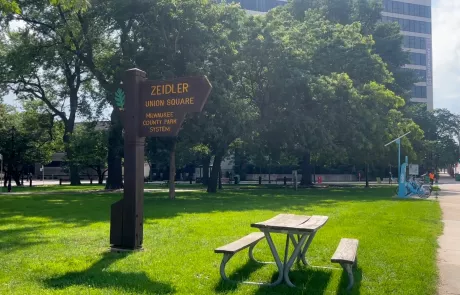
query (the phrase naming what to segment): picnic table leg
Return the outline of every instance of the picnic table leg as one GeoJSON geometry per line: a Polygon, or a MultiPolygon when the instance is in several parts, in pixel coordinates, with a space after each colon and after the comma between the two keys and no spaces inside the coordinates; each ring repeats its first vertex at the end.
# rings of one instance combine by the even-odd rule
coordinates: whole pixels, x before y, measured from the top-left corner
{"type": "Polygon", "coordinates": [[[260,261],[256,259],[255,258],[253,252],[254,249],[257,244],[257,243],[254,244],[249,247],[248,255],[249,253],[249,258],[253,261],[257,263],[264,264],[276,264],[275,262],[271,262],[270,260],[270,262],[260,261]]]}
{"type": "Polygon", "coordinates": [[[354,279],[352,270],[353,266],[352,264],[345,264],[341,263],[341,265],[346,272],[347,272],[349,279],[349,285],[347,287],[347,291],[350,291],[352,288],[354,284],[354,279]]]}
{"type": "Polygon", "coordinates": [[[225,267],[227,263],[233,255],[234,254],[229,254],[225,253],[221,262],[220,269],[220,273],[223,280],[227,281],[231,281],[227,276],[225,272],[225,267]]]}
{"type": "Polygon", "coordinates": [[[283,278],[283,264],[280,259],[277,251],[270,234],[269,232],[265,231],[264,233],[268,243],[276,264],[278,268],[279,274],[278,279],[269,286],[274,286],[278,285],[282,282],[283,278]]]}
{"type": "Polygon", "coordinates": [[[283,263],[284,266],[286,266],[287,260],[288,262],[289,248],[289,233],[286,237],[285,251],[284,254],[285,252],[283,263]]]}
{"type": "Polygon", "coordinates": [[[308,239],[302,251],[301,252],[301,258],[304,265],[308,265],[308,263],[306,259],[306,254],[309,247],[312,242],[312,241],[316,234],[316,232],[312,232],[308,237],[308,239]]]}
{"type": "Polygon", "coordinates": [[[302,235],[304,236],[301,236],[300,240],[294,250],[294,251],[289,260],[285,265],[284,268],[284,279],[287,285],[291,287],[295,287],[295,285],[290,281],[289,277],[289,273],[290,269],[298,257],[302,250],[302,246],[305,242],[307,238],[307,235],[302,235]]]}
{"type": "MultiPolygon", "coordinates": [[[[293,234],[288,234],[289,237],[291,241],[294,246],[295,247],[296,247],[302,236],[302,235],[297,234],[297,240],[293,234]]],[[[297,258],[296,262],[298,263],[302,260],[304,264],[307,264],[304,258],[303,256],[302,258],[302,253],[300,252],[297,258]]]]}

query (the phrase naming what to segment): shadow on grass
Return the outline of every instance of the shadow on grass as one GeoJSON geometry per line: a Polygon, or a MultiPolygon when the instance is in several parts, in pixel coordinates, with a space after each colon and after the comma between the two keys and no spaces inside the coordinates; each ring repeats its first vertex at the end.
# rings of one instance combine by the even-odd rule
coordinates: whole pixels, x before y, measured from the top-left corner
{"type": "Polygon", "coordinates": [[[359,263],[357,268],[353,268],[354,282],[353,288],[349,291],[346,290],[347,287],[349,283],[348,275],[346,271],[343,271],[339,285],[336,295],[344,295],[353,294],[357,295],[360,294],[360,289],[362,278],[362,270],[359,266],[359,263]]]}
{"type": "Polygon", "coordinates": [[[215,287],[215,291],[218,293],[227,293],[225,292],[236,290],[240,282],[247,281],[251,273],[256,271],[264,266],[264,264],[258,263],[251,260],[248,260],[246,263],[237,269],[230,275],[227,274],[228,278],[234,282],[225,281],[221,278],[218,283],[215,287]]]}
{"type": "MultiPolygon", "coordinates": [[[[314,268],[305,268],[303,269],[294,269],[289,272],[289,277],[291,281],[296,287],[292,288],[286,285],[284,281],[279,285],[274,287],[266,286],[261,286],[254,295],[263,295],[274,294],[272,295],[287,294],[293,295],[302,294],[324,294],[329,282],[330,278],[332,274],[330,270],[314,268]]],[[[278,271],[272,275],[272,282],[278,278],[278,271]]]]}
{"type": "MultiPolygon", "coordinates": [[[[146,225],[156,219],[171,218],[183,214],[236,211],[259,210],[269,210],[277,212],[287,212],[295,210],[303,210],[314,207],[328,208],[342,202],[375,202],[391,200],[392,188],[365,189],[361,188],[349,189],[300,189],[296,191],[290,189],[262,190],[225,190],[218,194],[208,194],[204,192],[180,192],[175,200],[169,200],[165,192],[145,193],[144,212],[146,225]]],[[[65,192],[61,194],[39,195],[22,195],[0,196],[0,226],[25,227],[36,226],[37,222],[34,218],[43,218],[44,225],[52,227],[60,227],[63,223],[67,226],[76,227],[86,226],[96,222],[110,222],[110,205],[121,198],[121,193],[98,193],[76,194],[65,192]]],[[[21,246],[10,239],[1,241],[1,249],[21,246]]],[[[28,230],[8,233],[16,236],[15,240],[22,240],[27,238],[28,230]]],[[[395,200],[395,202],[408,202],[421,200],[395,200]]]]}
{"type": "Polygon", "coordinates": [[[137,272],[128,272],[112,271],[106,270],[109,266],[118,260],[125,258],[128,254],[104,253],[102,258],[86,270],[78,272],[70,272],[61,276],[45,280],[44,283],[47,288],[62,289],[75,285],[89,286],[97,288],[118,288],[133,292],[140,293],[146,292],[150,294],[171,294],[175,293],[174,287],[166,283],[151,281],[145,273],[137,272]]]}
{"type": "MultiPolygon", "coordinates": [[[[145,211],[144,215],[146,219],[151,218],[155,219],[175,217],[183,213],[200,213],[254,210],[273,210],[278,211],[313,206],[328,207],[338,202],[356,201],[365,202],[374,202],[384,200],[390,200],[393,192],[391,189],[359,189],[304,189],[296,191],[288,189],[262,190],[225,190],[218,194],[208,194],[204,192],[180,192],[175,200],[169,200],[166,192],[145,193],[144,207],[145,211]]],[[[108,193],[92,192],[75,194],[71,192],[63,192],[62,194],[36,195],[0,195],[0,223],[10,223],[7,219],[11,217],[41,217],[50,218],[55,221],[84,226],[96,222],[109,222],[110,205],[122,197],[121,193],[108,193]]],[[[15,222],[19,222],[16,218],[15,222]]]]}
{"type": "MultiPolygon", "coordinates": [[[[301,267],[301,269],[294,269],[289,272],[289,277],[292,283],[297,286],[294,288],[288,287],[283,279],[281,284],[277,286],[267,286],[261,285],[255,294],[263,295],[270,294],[305,294],[305,292],[312,294],[323,294],[327,287],[331,276],[331,270],[307,267],[301,267]]],[[[242,281],[247,281],[251,273],[255,272],[262,267],[270,267],[276,270],[276,265],[268,264],[263,264],[248,260],[245,264],[235,270],[232,274],[227,277],[234,282],[225,281],[221,278],[214,288],[216,293],[226,293],[237,290],[242,281]]],[[[269,281],[260,283],[271,283],[277,280],[279,275],[279,271],[275,271],[269,281]]],[[[357,280],[355,284],[359,283],[357,280]]]]}
{"type": "Polygon", "coordinates": [[[0,251],[5,252],[9,252],[13,251],[17,249],[22,249],[36,245],[41,245],[49,242],[48,240],[42,237],[38,232],[40,228],[39,226],[29,226],[26,227],[11,229],[0,230],[0,251]]]}

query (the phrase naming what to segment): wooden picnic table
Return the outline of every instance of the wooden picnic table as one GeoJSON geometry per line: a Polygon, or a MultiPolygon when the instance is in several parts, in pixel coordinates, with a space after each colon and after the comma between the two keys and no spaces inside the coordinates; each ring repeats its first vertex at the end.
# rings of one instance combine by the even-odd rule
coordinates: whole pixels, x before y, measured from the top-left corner
{"type": "Polygon", "coordinates": [[[316,216],[318,215],[309,216],[290,214],[280,214],[268,220],[251,224],[252,227],[257,228],[264,233],[279,271],[278,279],[270,285],[274,286],[280,284],[284,280],[289,286],[294,287],[296,286],[289,280],[289,271],[296,260],[301,261],[306,265],[308,265],[308,263],[305,256],[317,232],[328,220],[328,216],[316,216]],[[285,254],[282,262],[280,258],[271,236],[272,233],[277,233],[286,234],[285,254]],[[288,259],[290,241],[294,246],[294,251],[288,259]]]}

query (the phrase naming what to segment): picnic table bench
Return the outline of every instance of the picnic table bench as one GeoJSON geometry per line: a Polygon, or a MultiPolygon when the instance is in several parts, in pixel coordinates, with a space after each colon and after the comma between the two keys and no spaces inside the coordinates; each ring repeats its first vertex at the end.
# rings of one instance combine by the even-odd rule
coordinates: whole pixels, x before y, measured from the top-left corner
{"type": "Polygon", "coordinates": [[[227,263],[233,255],[242,250],[249,247],[249,258],[257,263],[258,261],[254,259],[253,250],[257,243],[261,240],[265,238],[264,234],[261,232],[253,232],[240,239],[221,247],[215,249],[215,253],[224,253],[223,259],[221,263],[220,270],[221,277],[225,280],[230,281],[225,272],[225,267],[227,263]]]}
{"type": "MultiPolygon", "coordinates": [[[[289,272],[295,261],[301,262],[305,265],[309,265],[306,258],[306,254],[318,230],[324,226],[328,220],[328,216],[309,216],[289,214],[280,214],[266,221],[251,224],[251,227],[257,228],[262,232],[254,232],[244,237],[226,245],[215,249],[215,253],[220,253],[224,254],[220,267],[220,273],[223,280],[231,281],[225,273],[225,267],[228,261],[238,252],[249,247],[249,258],[255,262],[264,263],[274,263],[272,262],[260,262],[255,259],[253,255],[253,249],[261,240],[266,239],[278,269],[279,273],[277,280],[272,283],[265,283],[245,281],[241,283],[275,286],[279,284],[284,280],[288,286],[295,287],[289,278],[289,272]],[[280,258],[276,247],[271,236],[272,233],[277,233],[286,234],[285,252],[283,262],[280,258]],[[291,243],[294,245],[294,250],[289,258],[289,247],[291,243]]],[[[353,279],[352,266],[356,265],[357,261],[357,254],[358,241],[351,239],[342,239],[336,251],[331,259],[331,262],[340,263],[344,270],[348,273],[350,281],[348,288],[349,290],[353,285],[353,279]]]]}
{"type": "Polygon", "coordinates": [[[357,266],[357,250],[359,241],[355,239],[350,239],[342,238],[332,258],[331,257],[331,262],[335,263],[339,263],[342,267],[348,274],[349,278],[349,284],[347,290],[351,289],[354,283],[354,279],[353,275],[352,268],[357,266]]]}

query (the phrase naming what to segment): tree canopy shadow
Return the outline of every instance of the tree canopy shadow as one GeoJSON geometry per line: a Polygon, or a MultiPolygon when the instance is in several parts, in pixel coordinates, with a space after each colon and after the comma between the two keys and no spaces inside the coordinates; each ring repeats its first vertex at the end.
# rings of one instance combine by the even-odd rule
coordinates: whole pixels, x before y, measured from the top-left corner
{"type": "Polygon", "coordinates": [[[142,272],[128,272],[112,271],[106,270],[109,266],[118,260],[125,258],[128,254],[121,254],[108,252],[103,254],[102,258],[91,266],[91,267],[83,271],[67,273],[61,276],[44,280],[44,284],[49,288],[60,289],[64,289],[70,286],[77,285],[81,285],[90,286],[98,288],[121,288],[127,291],[139,293],[147,292],[151,294],[171,294],[175,293],[175,289],[169,284],[161,282],[157,282],[150,280],[146,274],[142,272]]]}
{"type": "MultiPolygon", "coordinates": [[[[256,210],[272,210],[279,211],[311,206],[328,207],[336,203],[349,201],[372,202],[384,200],[391,200],[390,190],[370,190],[349,188],[347,189],[303,189],[296,191],[290,189],[244,190],[225,190],[218,194],[208,194],[202,191],[194,192],[180,192],[175,200],[169,200],[166,192],[146,192],[144,204],[146,218],[169,218],[185,213],[201,213],[235,211],[256,210]]],[[[9,218],[18,216],[29,217],[41,217],[50,218],[57,222],[72,223],[76,226],[83,226],[96,222],[108,222],[110,218],[110,205],[123,197],[121,193],[110,193],[90,192],[86,194],[75,194],[69,192],[60,194],[38,195],[22,195],[0,196],[0,223],[10,223],[9,218]]],[[[22,224],[15,218],[14,223],[22,224]]],[[[404,200],[408,201],[418,201],[416,200],[404,200]]]]}
{"type": "Polygon", "coordinates": [[[39,229],[39,226],[28,226],[26,227],[0,230],[0,251],[6,252],[10,252],[18,249],[22,249],[36,245],[39,245],[50,242],[46,239],[35,231],[39,229]]]}

